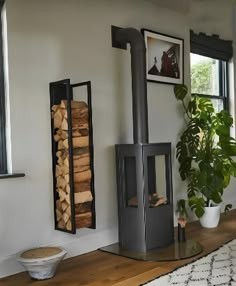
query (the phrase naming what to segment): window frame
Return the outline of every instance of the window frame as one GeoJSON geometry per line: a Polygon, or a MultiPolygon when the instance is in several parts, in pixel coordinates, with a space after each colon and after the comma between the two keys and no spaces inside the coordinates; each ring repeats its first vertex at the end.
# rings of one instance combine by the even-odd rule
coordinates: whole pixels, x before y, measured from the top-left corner
{"type": "MultiPolygon", "coordinates": [[[[220,100],[223,102],[223,110],[229,111],[229,65],[228,61],[224,61],[219,59],[217,59],[219,62],[219,95],[213,95],[198,93],[191,93],[192,96],[196,96],[204,98],[220,100]]],[[[191,52],[191,54],[193,54],[202,55],[195,52],[191,52]]],[[[214,59],[213,57],[207,56],[210,58],[214,59]]],[[[191,64],[190,66],[190,71],[191,69],[191,64]]]]}
{"type": "MultiPolygon", "coordinates": [[[[1,16],[0,23],[0,174],[7,174],[8,169],[7,168],[7,157],[6,138],[6,115],[5,94],[5,86],[4,69],[3,48],[3,39],[2,18],[1,16]]],[[[4,3],[4,1],[0,1],[0,12],[2,16],[2,10],[4,3]]]]}

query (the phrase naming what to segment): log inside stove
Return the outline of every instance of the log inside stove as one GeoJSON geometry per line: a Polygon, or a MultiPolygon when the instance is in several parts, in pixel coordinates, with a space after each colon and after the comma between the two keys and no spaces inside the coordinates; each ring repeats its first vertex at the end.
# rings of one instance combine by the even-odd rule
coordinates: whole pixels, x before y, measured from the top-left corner
{"type": "MultiPolygon", "coordinates": [[[[167,204],[167,198],[165,197],[160,196],[158,193],[154,193],[149,195],[149,201],[148,199],[149,205],[149,207],[158,207],[158,206],[167,204]]],[[[137,207],[138,205],[137,197],[135,196],[131,198],[128,201],[128,207],[137,207]]]]}

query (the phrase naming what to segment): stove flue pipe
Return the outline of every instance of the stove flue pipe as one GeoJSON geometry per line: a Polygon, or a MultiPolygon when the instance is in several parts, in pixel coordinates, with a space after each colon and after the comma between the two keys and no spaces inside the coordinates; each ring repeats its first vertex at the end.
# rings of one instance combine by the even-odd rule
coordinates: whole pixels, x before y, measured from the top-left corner
{"type": "Polygon", "coordinates": [[[146,72],[146,49],[144,39],[141,33],[137,30],[133,28],[120,28],[116,30],[114,37],[117,44],[122,46],[126,48],[126,44],[129,43],[131,47],[131,60],[132,82],[132,94],[133,116],[133,139],[135,144],[148,143],[148,123],[147,100],[147,95],[146,72]]]}

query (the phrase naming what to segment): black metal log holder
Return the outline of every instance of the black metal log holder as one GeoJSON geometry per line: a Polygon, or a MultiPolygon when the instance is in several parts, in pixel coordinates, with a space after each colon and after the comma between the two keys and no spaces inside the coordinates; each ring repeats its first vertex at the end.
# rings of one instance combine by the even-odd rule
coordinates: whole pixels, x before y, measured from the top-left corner
{"type": "Polygon", "coordinates": [[[94,186],[94,164],[93,137],[92,114],[91,85],[91,82],[89,81],[73,84],[70,83],[70,79],[66,79],[50,83],[50,112],[52,112],[52,107],[60,104],[62,100],[67,100],[67,112],[68,116],[67,120],[68,124],[68,142],[69,164],[69,182],[70,190],[69,194],[70,202],[70,206],[71,228],[67,229],[63,227],[59,227],[58,224],[56,210],[59,197],[57,190],[56,169],[56,164],[57,160],[56,153],[58,150],[58,143],[54,139],[55,132],[53,115],[51,118],[51,130],[52,152],[52,160],[53,182],[54,204],[54,209],[55,229],[61,231],[76,234],[75,204],[74,193],[74,177],[73,154],[72,129],[72,115],[71,102],[73,99],[73,89],[85,86],[87,90],[88,119],[89,135],[89,151],[90,157],[91,183],[90,188],[93,199],[91,203],[92,222],[89,228],[96,229],[95,197],[94,186]]]}

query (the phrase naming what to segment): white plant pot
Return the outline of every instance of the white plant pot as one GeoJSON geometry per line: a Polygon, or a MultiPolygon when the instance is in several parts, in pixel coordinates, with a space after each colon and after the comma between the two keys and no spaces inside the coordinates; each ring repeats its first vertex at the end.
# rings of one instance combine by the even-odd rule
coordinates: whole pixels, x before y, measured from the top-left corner
{"type": "Polygon", "coordinates": [[[221,210],[221,206],[219,205],[215,206],[207,207],[204,208],[205,212],[203,216],[200,218],[200,222],[201,226],[205,227],[206,228],[212,228],[217,227],[219,223],[221,210]]]}
{"type": "Polygon", "coordinates": [[[44,253],[47,253],[48,248],[44,247],[46,248],[39,248],[33,249],[19,253],[17,257],[17,261],[21,263],[28,272],[30,276],[34,279],[41,280],[52,278],[55,274],[57,266],[64,257],[66,255],[66,251],[62,249],[56,248],[55,248],[59,253],[52,255],[48,255],[46,254],[44,258],[44,253]],[[25,253],[29,253],[30,251],[30,255],[26,258],[24,256],[25,253]],[[39,255],[37,254],[41,251],[42,254],[39,255]]]}

